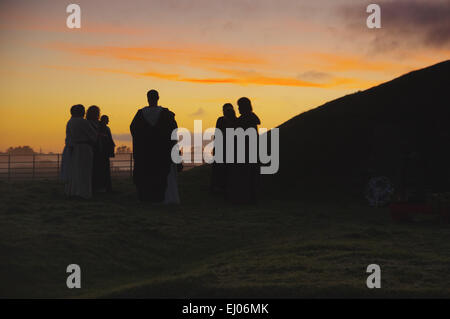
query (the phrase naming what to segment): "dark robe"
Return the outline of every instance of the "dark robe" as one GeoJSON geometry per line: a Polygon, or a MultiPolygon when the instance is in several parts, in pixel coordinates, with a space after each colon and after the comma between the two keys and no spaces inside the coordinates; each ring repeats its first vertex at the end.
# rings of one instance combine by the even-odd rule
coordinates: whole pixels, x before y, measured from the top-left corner
{"type": "MultiPolygon", "coordinates": [[[[223,163],[218,163],[214,162],[212,165],[211,184],[210,188],[211,192],[224,192],[226,188],[227,178],[226,179],[227,169],[228,165],[225,163],[226,157],[226,128],[234,128],[236,124],[236,117],[227,117],[223,116],[219,117],[216,123],[216,128],[222,132],[223,140],[222,149],[223,159],[223,163]]],[[[214,150],[214,155],[216,152],[216,144],[214,150]]]]}
{"type": "Polygon", "coordinates": [[[106,124],[100,123],[99,126],[99,138],[98,148],[96,154],[94,158],[96,169],[94,184],[96,189],[100,189],[108,191],[112,190],[111,178],[110,157],[114,157],[114,152],[115,144],[112,137],[111,132],[109,128],[106,124]]]}
{"type": "MultiPolygon", "coordinates": [[[[255,163],[249,163],[250,141],[248,137],[246,137],[245,144],[245,163],[237,163],[236,158],[236,151],[235,154],[235,164],[229,164],[227,168],[227,174],[226,197],[228,201],[237,204],[253,204],[257,202],[257,196],[259,176],[259,160],[255,163]]],[[[253,113],[242,115],[236,120],[236,128],[242,128],[245,130],[252,127],[256,129],[260,122],[259,118],[253,113]]],[[[256,144],[259,140],[259,136],[257,135],[256,144]]],[[[236,147],[237,142],[235,139],[235,151],[236,147]]],[[[260,157],[257,154],[257,159],[260,157]]]]}
{"type": "Polygon", "coordinates": [[[103,174],[103,155],[102,157],[103,149],[103,141],[100,137],[99,130],[99,125],[100,125],[99,121],[88,120],[91,126],[93,127],[97,134],[97,138],[95,143],[93,146],[93,159],[92,182],[92,190],[95,192],[100,190],[105,187],[102,176],[103,174]]]}
{"type": "Polygon", "coordinates": [[[138,192],[138,196],[141,201],[160,202],[164,202],[165,193],[167,186],[167,177],[169,173],[172,162],[171,155],[171,151],[176,142],[171,140],[172,131],[177,128],[177,124],[174,118],[175,114],[163,107],[157,121],[153,126],[145,119],[142,109],[137,112],[130,126],[131,134],[133,138],[133,153],[134,161],[133,180],[138,192]]]}

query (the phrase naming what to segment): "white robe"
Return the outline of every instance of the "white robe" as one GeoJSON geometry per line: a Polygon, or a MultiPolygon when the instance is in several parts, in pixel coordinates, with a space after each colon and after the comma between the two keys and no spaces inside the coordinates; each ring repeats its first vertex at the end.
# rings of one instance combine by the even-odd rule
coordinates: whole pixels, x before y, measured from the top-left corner
{"type": "Polygon", "coordinates": [[[90,125],[88,121],[81,118],[72,118],[67,122],[66,137],[65,158],[63,152],[62,175],[66,183],[65,191],[68,196],[78,196],[86,199],[92,197],[92,180],[93,158],[93,149],[91,145],[96,141],[97,133],[94,128],[90,125]]]}
{"type": "Polygon", "coordinates": [[[167,177],[167,186],[165,194],[164,204],[179,204],[180,202],[177,181],[177,169],[176,164],[172,163],[171,166],[169,173],[167,177]]]}

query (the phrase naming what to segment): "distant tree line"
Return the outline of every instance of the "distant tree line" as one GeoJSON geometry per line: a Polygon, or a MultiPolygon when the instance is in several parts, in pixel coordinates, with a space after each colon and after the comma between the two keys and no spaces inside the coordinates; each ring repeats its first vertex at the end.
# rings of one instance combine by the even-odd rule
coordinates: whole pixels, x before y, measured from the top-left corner
{"type": "Polygon", "coordinates": [[[35,151],[29,146],[18,146],[16,147],[10,147],[7,149],[6,154],[17,155],[31,155],[35,154],[35,151]]]}
{"type": "Polygon", "coordinates": [[[131,151],[130,147],[126,146],[127,145],[123,145],[118,147],[117,146],[116,153],[118,154],[131,153],[131,151]]]}

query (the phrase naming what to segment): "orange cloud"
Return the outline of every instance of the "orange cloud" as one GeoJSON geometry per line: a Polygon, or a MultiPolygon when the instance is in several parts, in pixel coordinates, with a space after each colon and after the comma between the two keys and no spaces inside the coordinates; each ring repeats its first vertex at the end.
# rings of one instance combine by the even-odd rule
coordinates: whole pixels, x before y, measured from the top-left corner
{"type": "Polygon", "coordinates": [[[312,59],[316,59],[320,62],[322,67],[329,71],[352,71],[356,70],[373,71],[379,71],[394,70],[399,67],[398,63],[394,63],[379,61],[367,60],[362,57],[358,56],[351,55],[322,53],[312,53],[314,54],[309,54],[312,59]]]}
{"type": "MultiPolygon", "coordinates": [[[[192,45],[188,47],[176,47],[169,45],[164,45],[148,47],[131,47],[97,46],[86,47],[70,45],[63,43],[59,43],[46,46],[52,49],[86,56],[112,58],[110,59],[144,62],[153,62],[159,64],[193,66],[205,68],[220,65],[227,65],[239,67],[257,66],[261,68],[273,70],[291,70],[295,68],[304,69],[305,65],[318,71],[334,72],[363,71],[381,72],[388,71],[403,71],[406,66],[398,63],[368,59],[362,56],[352,55],[341,53],[306,52],[297,48],[275,47],[268,48],[263,53],[228,49],[205,44],[192,45]]],[[[408,65],[407,69],[412,68],[408,65]]]]}
{"type": "Polygon", "coordinates": [[[186,65],[223,64],[258,65],[263,64],[266,62],[263,58],[241,52],[237,53],[203,45],[196,47],[187,48],[165,47],[113,47],[109,46],[89,47],[79,47],[60,43],[51,45],[48,47],[58,50],[73,53],[89,56],[107,57],[115,59],[132,61],[155,62],[165,64],[182,64],[186,65]]]}
{"type": "Polygon", "coordinates": [[[195,83],[208,84],[226,84],[249,85],[263,85],[280,86],[303,87],[328,88],[338,87],[353,88],[366,88],[375,84],[374,82],[357,79],[334,77],[330,81],[323,83],[318,83],[306,81],[297,78],[291,77],[270,76],[254,72],[245,72],[236,70],[216,69],[216,72],[228,75],[227,77],[205,77],[203,78],[189,77],[178,74],[170,74],[152,71],[150,72],[133,72],[115,69],[101,68],[77,68],[61,66],[45,66],[52,69],[68,70],[86,71],[97,72],[103,72],[128,75],[138,77],[151,77],[171,81],[195,83]]]}
{"type": "Polygon", "coordinates": [[[306,87],[329,88],[341,86],[345,86],[347,88],[364,88],[375,84],[375,82],[358,79],[339,77],[332,77],[327,81],[315,82],[302,80],[300,77],[279,77],[267,76],[260,74],[257,72],[248,72],[237,70],[217,69],[213,69],[216,71],[225,74],[231,75],[242,80],[245,83],[249,84],[272,85],[291,86],[306,87]]]}
{"type": "Polygon", "coordinates": [[[363,79],[331,76],[325,80],[318,81],[297,76],[273,75],[274,72],[279,74],[283,71],[288,74],[292,74],[294,68],[300,69],[306,65],[319,71],[323,70],[336,72],[362,70],[377,71],[388,70],[398,66],[387,62],[367,61],[363,58],[349,55],[344,55],[320,53],[302,53],[294,56],[295,51],[281,50],[285,59],[279,60],[270,60],[270,54],[265,58],[259,53],[254,55],[249,52],[233,52],[212,46],[202,45],[178,48],[170,46],[136,47],[93,46],[87,47],[70,45],[63,43],[50,45],[50,48],[66,52],[88,56],[132,61],[151,62],[162,65],[170,65],[193,66],[208,72],[218,73],[220,76],[192,77],[187,75],[162,73],[153,71],[149,72],[132,72],[114,69],[88,69],[92,71],[109,72],[131,75],[151,77],[173,81],[210,84],[267,85],[302,87],[331,88],[339,87],[346,88],[366,88],[377,83],[363,79]],[[258,69],[258,72],[250,72],[243,69],[251,67],[258,69]],[[302,65],[297,66],[298,60],[302,60],[302,65]],[[224,68],[228,65],[234,69],[224,68]]]}

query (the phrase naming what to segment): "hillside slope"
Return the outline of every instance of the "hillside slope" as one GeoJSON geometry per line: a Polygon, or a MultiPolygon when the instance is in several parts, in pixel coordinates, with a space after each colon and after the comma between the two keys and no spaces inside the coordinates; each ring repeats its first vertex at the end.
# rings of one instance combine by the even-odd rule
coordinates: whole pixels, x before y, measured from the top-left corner
{"type": "Polygon", "coordinates": [[[390,177],[398,189],[404,185],[435,190],[448,189],[450,181],[449,175],[450,107],[448,92],[450,85],[450,59],[438,64],[412,72],[378,86],[333,100],[319,107],[294,117],[280,126],[280,170],[277,176],[268,177],[268,184],[281,185],[283,190],[307,190],[314,193],[352,189],[361,191],[370,176],[384,175],[390,177]]]}

